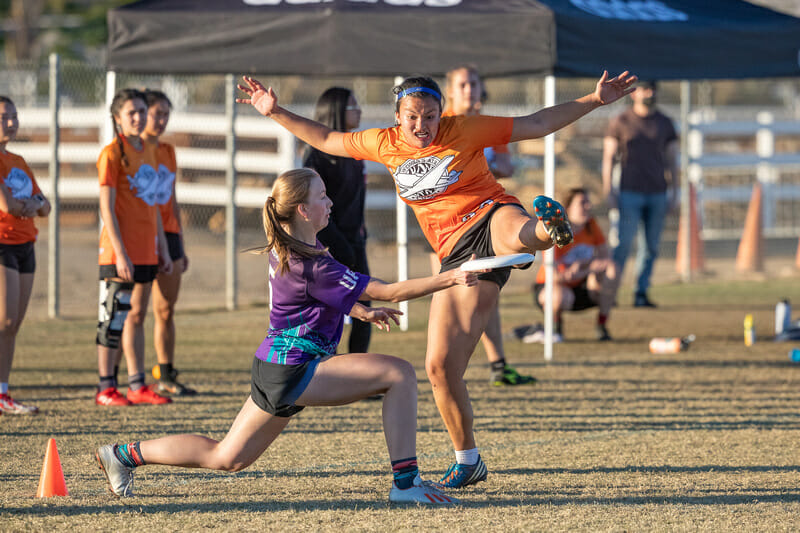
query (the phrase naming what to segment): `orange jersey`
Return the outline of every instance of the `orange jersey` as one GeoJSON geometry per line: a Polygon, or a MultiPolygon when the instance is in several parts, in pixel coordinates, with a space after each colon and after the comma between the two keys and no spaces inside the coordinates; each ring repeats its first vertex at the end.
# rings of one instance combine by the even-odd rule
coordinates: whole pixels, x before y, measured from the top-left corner
{"type": "Polygon", "coordinates": [[[514,118],[482,116],[442,117],[437,135],[429,147],[418,150],[408,145],[403,138],[399,127],[352,132],[345,135],[344,146],[352,158],[376,161],[385,165],[393,176],[398,194],[413,210],[427,239],[441,260],[450,253],[461,236],[488,212],[488,208],[498,202],[520,204],[515,197],[507,194],[491,173],[483,153],[485,147],[509,143],[514,118]]]}
{"type": "MultiPolygon", "coordinates": [[[[21,200],[29,198],[41,192],[32,171],[21,156],[11,153],[0,153],[0,177],[8,188],[13,198],[21,200]]],[[[0,244],[21,244],[35,241],[38,233],[32,218],[20,218],[5,212],[0,211],[0,244]]]]}
{"type": "Polygon", "coordinates": [[[174,192],[177,166],[174,147],[170,144],[160,143],[153,145],[147,143],[147,150],[154,150],[157,164],[157,172],[159,181],[157,202],[159,205],[164,231],[171,233],[180,233],[181,229],[178,221],[175,215],[175,199],[174,192]]]}
{"type": "MultiPolygon", "coordinates": [[[[508,144],[503,144],[490,147],[496,153],[510,153],[508,146],[508,144]]],[[[442,113],[441,117],[453,117],[458,116],[451,109],[447,109],[442,113]]]]}
{"type": "MultiPolygon", "coordinates": [[[[597,222],[594,218],[590,218],[586,225],[579,231],[574,234],[573,242],[561,248],[554,247],[554,260],[556,267],[559,271],[563,271],[569,266],[576,262],[587,262],[596,256],[596,248],[605,244],[606,240],[602,230],[597,222]]],[[[536,284],[544,284],[546,280],[546,274],[544,265],[542,265],[537,273],[536,284]]],[[[567,285],[576,286],[581,284],[583,280],[577,280],[567,285]]]]}
{"type": "MultiPolygon", "coordinates": [[[[118,142],[115,140],[104,148],[99,156],[97,164],[100,186],[113,187],[116,191],[114,209],[118,224],[122,243],[129,258],[134,265],[158,265],[157,239],[158,233],[158,178],[153,151],[135,149],[123,138],[124,148],[127,164],[122,159],[118,142]]],[[[108,228],[104,226],[101,233],[99,252],[99,265],[116,264],[116,256],[108,234],[108,228]]]]}

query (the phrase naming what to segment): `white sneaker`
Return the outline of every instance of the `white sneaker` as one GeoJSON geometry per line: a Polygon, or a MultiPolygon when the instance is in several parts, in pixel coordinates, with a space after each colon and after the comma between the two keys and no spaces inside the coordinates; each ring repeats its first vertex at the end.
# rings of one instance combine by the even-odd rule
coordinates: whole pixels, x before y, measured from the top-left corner
{"type": "Polygon", "coordinates": [[[414,480],[412,486],[407,489],[399,489],[393,482],[389,495],[389,501],[395,503],[415,503],[431,505],[447,505],[460,503],[458,499],[447,495],[437,487],[434,483],[423,481],[418,474],[414,480]]]}
{"type": "MultiPolygon", "coordinates": [[[[538,330],[523,337],[522,340],[523,343],[545,343],[545,334],[544,330],[538,330]]],[[[554,331],[552,338],[553,343],[560,343],[564,341],[562,335],[554,331]]]]}
{"type": "Polygon", "coordinates": [[[119,497],[129,497],[134,495],[133,490],[133,468],[130,468],[121,463],[114,453],[113,445],[106,445],[97,449],[95,456],[100,468],[104,473],[109,484],[109,490],[119,497]]]}

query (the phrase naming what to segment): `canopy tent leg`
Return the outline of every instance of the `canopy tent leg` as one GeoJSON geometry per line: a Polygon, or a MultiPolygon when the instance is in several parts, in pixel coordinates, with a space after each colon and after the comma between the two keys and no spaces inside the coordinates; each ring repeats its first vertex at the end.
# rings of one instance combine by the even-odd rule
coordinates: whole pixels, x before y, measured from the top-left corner
{"type": "MultiPolygon", "coordinates": [[[[544,321],[545,330],[544,357],[546,361],[551,361],[553,357],[553,300],[554,264],[554,253],[552,247],[544,252],[544,262],[546,271],[545,292],[544,321]]],[[[544,192],[546,196],[554,197],[555,167],[555,134],[551,133],[545,137],[544,166],[544,192]]],[[[544,106],[549,107],[555,105],[556,87],[554,75],[547,75],[544,82],[545,98],[544,106]]]]}

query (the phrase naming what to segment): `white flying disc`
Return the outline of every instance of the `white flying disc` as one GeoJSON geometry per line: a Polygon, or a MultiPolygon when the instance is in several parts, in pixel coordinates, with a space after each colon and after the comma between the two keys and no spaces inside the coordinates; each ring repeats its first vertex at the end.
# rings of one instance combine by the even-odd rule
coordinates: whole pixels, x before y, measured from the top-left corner
{"type": "Polygon", "coordinates": [[[513,254],[487,257],[471,260],[464,263],[460,267],[462,271],[472,272],[476,271],[520,265],[533,262],[535,259],[535,255],[527,253],[513,254]]]}

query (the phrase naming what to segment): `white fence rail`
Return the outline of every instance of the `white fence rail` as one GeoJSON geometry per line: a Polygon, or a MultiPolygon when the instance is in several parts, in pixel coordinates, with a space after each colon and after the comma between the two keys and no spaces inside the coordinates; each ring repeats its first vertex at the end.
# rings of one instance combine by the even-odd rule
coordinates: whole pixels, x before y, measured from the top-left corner
{"type": "MultiPolygon", "coordinates": [[[[776,141],[783,137],[800,137],[800,121],[776,121],[773,114],[765,112],[759,113],[755,121],[717,121],[698,110],[689,117],[690,126],[688,133],[689,178],[695,184],[698,195],[699,214],[705,222],[707,206],[713,203],[747,203],[752,193],[753,180],[735,180],[738,184],[710,184],[708,178],[716,172],[732,176],[753,176],[763,186],[763,225],[765,235],[772,237],[791,237],[800,235],[800,226],[790,216],[778,221],[779,203],[800,201],[800,181],[796,178],[783,179],[790,174],[800,174],[800,152],[776,152],[776,141]],[[705,148],[711,138],[732,140],[739,139],[753,141],[756,150],[751,152],[734,151],[710,153],[705,148]]],[[[702,233],[704,239],[739,237],[741,228],[708,227],[704,222],[702,233]]]]}

